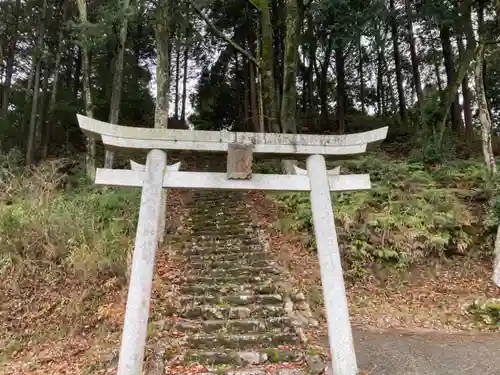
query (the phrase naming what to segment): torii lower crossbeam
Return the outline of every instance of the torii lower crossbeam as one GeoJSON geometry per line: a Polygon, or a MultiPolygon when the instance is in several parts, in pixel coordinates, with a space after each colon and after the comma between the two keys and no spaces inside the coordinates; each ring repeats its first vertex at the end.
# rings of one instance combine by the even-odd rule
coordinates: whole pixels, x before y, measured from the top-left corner
{"type": "MultiPolygon", "coordinates": [[[[250,180],[228,180],[225,173],[195,172],[188,172],[172,171],[165,174],[163,181],[163,188],[209,189],[220,190],[252,190],[294,192],[311,191],[311,186],[309,176],[299,175],[254,174],[250,180]]],[[[99,185],[116,186],[142,187],[146,178],[146,171],[103,169],[98,168],[96,174],[95,183],[99,185]]],[[[336,175],[328,176],[327,182],[330,191],[342,191],[367,190],[371,188],[370,178],[368,174],[362,174],[358,175],[336,175]]]]}

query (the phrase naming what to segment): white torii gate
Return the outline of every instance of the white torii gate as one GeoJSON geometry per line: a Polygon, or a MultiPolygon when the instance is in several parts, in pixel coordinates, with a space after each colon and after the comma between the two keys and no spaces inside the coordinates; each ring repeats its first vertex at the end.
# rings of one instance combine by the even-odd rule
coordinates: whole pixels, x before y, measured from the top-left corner
{"type": "Polygon", "coordinates": [[[348,311],[348,307],[330,195],[331,191],[365,190],[371,188],[369,174],[341,175],[338,167],[327,171],[324,155],[340,157],[364,153],[369,143],[384,140],[387,134],[387,127],[367,132],[342,136],[201,131],[124,127],[103,122],[77,114],[80,127],[86,135],[101,140],[108,149],[148,151],[146,166],[132,162],[132,170],[97,169],[95,183],[100,185],[142,187],[142,191],[130,280],[118,366],[118,375],[141,375],[144,356],[156,249],[164,228],[164,213],[163,188],[282,191],[309,191],[328,327],[328,334],[333,375],[356,375],[358,371],[348,311]],[[228,173],[198,172],[179,171],[180,162],[167,167],[165,150],[182,150],[228,152],[228,173]],[[307,156],[307,170],[299,168],[289,160],[283,163],[287,174],[251,174],[252,153],[269,154],[280,154],[281,158],[295,159],[301,156],[307,156]]]}

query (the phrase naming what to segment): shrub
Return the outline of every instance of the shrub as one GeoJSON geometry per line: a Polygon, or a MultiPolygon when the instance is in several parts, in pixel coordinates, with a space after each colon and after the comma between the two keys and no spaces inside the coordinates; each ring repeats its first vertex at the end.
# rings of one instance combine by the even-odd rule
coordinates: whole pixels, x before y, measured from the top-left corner
{"type": "Polygon", "coordinates": [[[0,183],[0,274],[24,275],[56,268],[69,272],[85,280],[110,276],[125,277],[129,253],[133,241],[139,204],[140,191],[129,189],[104,189],[92,186],[77,171],[78,187],[72,190],[62,189],[66,176],[60,172],[61,161],[51,161],[31,170],[9,175],[8,179],[0,183]]]}
{"type": "Polygon", "coordinates": [[[409,157],[410,162],[420,162],[426,164],[440,164],[452,160],[455,156],[455,143],[449,135],[440,140],[436,133],[424,132],[417,138],[416,147],[410,152],[409,157]]]}
{"type": "MultiPolygon", "coordinates": [[[[480,163],[450,163],[435,170],[426,168],[423,164],[393,161],[383,156],[367,155],[359,159],[346,162],[341,165],[342,173],[370,173],[372,184],[372,190],[343,193],[333,193],[332,198],[339,242],[343,250],[343,257],[352,267],[351,271],[356,272],[375,261],[405,266],[431,255],[439,256],[450,250],[462,253],[471,250],[475,232],[473,227],[482,221],[470,210],[469,201],[474,199],[472,187],[484,184],[485,172],[480,163]]],[[[308,194],[272,194],[271,198],[284,208],[285,216],[282,221],[288,222],[287,227],[304,231],[313,239],[311,211],[308,194]]]]}

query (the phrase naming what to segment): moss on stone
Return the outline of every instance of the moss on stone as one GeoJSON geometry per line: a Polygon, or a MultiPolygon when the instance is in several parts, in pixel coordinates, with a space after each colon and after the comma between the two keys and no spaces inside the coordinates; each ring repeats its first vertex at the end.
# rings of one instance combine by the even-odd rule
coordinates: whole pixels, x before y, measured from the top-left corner
{"type": "Polygon", "coordinates": [[[280,361],[279,350],[274,348],[270,349],[266,349],[265,352],[266,353],[268,357],[268,361],[272,363],[277,363],[280,361]]]}

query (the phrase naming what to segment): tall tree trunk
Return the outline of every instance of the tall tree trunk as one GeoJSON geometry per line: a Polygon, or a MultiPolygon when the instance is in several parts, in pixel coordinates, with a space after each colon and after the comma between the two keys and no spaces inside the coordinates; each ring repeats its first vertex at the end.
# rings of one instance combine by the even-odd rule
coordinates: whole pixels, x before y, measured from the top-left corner
{"type": "Polygon", "coordinates": [[[14,69],[15,57],[17,47],[17,43],[19,34],[18,27],[21,8],[21,0],[16,0],[14,13],[13,18],[13,22],[11,30],[11,39],[7,49],[6,60],[5,74],[5,78],[2,92],[0,118],[6,118],[8,113],[9,101],[9,97],[14,69]]]}
{"type": "Polygon", "coordinates": [[[245,69],[245,61],[243,60],[241,65],[239,56],[238,52],[233,55],[235,63],[234,65],[233,84],[236,90],[237,111],[237,115],[236,122],[232,127],[233,131],[247,131],[246,111],[246,107],[245,98],[240,95],[245,93],[244,75],[242,74],[245,69]]]}
{"type": "Polygon", "coordinates": [[[396,75],[397,87],[399,102],[399,110],[402,121],[406,121],[406,104],[404,88],[403,81],[402,68],[401,57],[399,49],[398,24],[397,26],[396,12],[394,4],[394,0],[390,0],[391,22],[391,30],[393,45],[393,49],[395,65],[395,71],[396,75]]]}
{"type": "MultiPolygon", "coordinates": [[[[448,87],[454,84],[453,50],[451,43],[451,35],[450,28],[446,25],[440,25],[440,37],[442,45],[444,62],[447,78],[448,87]]],[[[458,94],[456,90],[453,93],[453,99],[451,103],[450,113],[452,125],[452,129],[456,132],[460,132],[460,112],[458,94]]]]}
{"type": "Polygon", "coordinates": [[[318,84],[319,82],[318,94],[320,102],[321,112],[321,129],[324,130],[328,128],[329,124],[329,117],[328,94],[328,78],[327,76],[329,63],[333,50],[333,39],[329,37],[327,44],[323,61],[320,70],[315,66],[317,78],[318,84]]]}
{"type": "Polygon", "coordinates": [[[384,92],[383,78],[384,76],[384,68],[385,66],[384,61],[385,59],[383,46],[382,46],[384,42],[382,38],[379,25],[376,25],[375,36],[375,41],[377,52],[377,101],[378,115],[384,115],[387,111],[384,92]]]}
{"type": "MultiPolygon", "coordinates": [[[[460,6],[460,10],[462,21],[462,27],[467,43],[467,50],[472,51],[476,49],[476,42],[472,20],[472,0],[467,1],[463,1],[460,6]]],[[[463,99],[464,103],[463,107],[465,124],[465,134],[468,136],[472,136],[473,132],[472,115],[471,103],[473,99],[472,94],[469,88],[469,76],[466,71],[462,83],[463,99]]],[[[457,40],[459,51],[460,60],[464,60],[467,59],[467,53],[464,47],[461,33],[459,31],[457,40]]],[[[480,12],[478,12],[479,21],[482,21],[480,12]]],[[[484,86],[484,79],[483,84],[484,86]]]]}
{"type": "Polygon", "coordinates": [[[408,42],[410,47],[410,52],[412,69],[412,73],[413,83],[417,97],[417,105],[420,109],[421,106],[423,95],[421,80],[419,69],[419,62],[417,54],[416,49],[415,37],[413,31],[413,21],[412,0],[405,0],[405,8],[407,19],[408,38],[408,42]]]}
{"type": "MultiPolygon", "coordinates": [[[[259,114],[258,105],[258,101],[257,94],[258,96],[257,79],[256,68],[254,64],[249,60],[247,60],[248,77],[249,85],[248,89],[249,102],[250,107],[249,112],[254,133],[255,132],[260,132],[259,114]]],[[[247,41],[248,49],[252,54],[254,50],[256,51],[255,55],[257,56],[258,46],[256,43],[256,38],[255,33],[250,33],[247,41]]]]}
{"type": "MultiPolygon", "coordinates": [[[[263,91],[262,74],[262,70],[256,67],[257,79],[256,78],[257,97],[258,105],[259,127],[259,132],[264,134],[265,130],[264,109],[264,96],[263,91]]],[[[260,37],[259,36],[259,32],[257,32],[258,36],[256,42],[256,57],[258,61],[262,61],[261,45],[259,42],[260,37]]]]}
{"type": "Polygon", "coordinates": [[[284,74],[285,48],[286,20],[286,5],[283,3],[289,0],[267,0],[270,5],[271,21],[271,25],[273,32],[273,67],[275,86],[275,99],[278,121],[281,127],[281,131],[284,131],[283,124],[281,124],[281,103],[283,95],[284,81],[283,72],[284,74]]]}
{"type": "Polygon", "coordinates": [[[483,71],[483,67],[485,51],[485,46],[483,42],[479,42],[475,66],[475,80],[477,101],[479,110],[479,118],[481,126],[483,153],[487,169],[491,177],[495,175],[497,171],[495,158],[493,153],[491,140],[492,126],[491,118],[490,118],[486,96],[484,88],[483,71]]]}
{"type": "Polygon", "coordinates": [[[175,87],[174,108],[174,118],[177,119],[179,118],[179,92],[180,70],[180,62],[181,46],[180,35],[177,35],[176,42],[175,55],[176,53],[176,65],[175,72],[176,70],[175,87]]]}
{"type": "Polygon", "coordinates": [[[346,130],[345,119],[347,103],[345,81],[345,66],[343,46],[341,41],[337,39],[337,45],[335,49],[336,72],[337,84],[337,123],[337,129],[340,134],[344,134],[346,130]]]}
{"type": "MultiPolygon", "coordinates": [[[[140,22],[135,22],[136,26],[134,33],[134,37],[130,40],[132,44],[133,48],[134,60],[134,66],[132,71],[133,77],[133,88],[138,92],[141,86],[141,78],[143,73],[140,62],[141,58],[141,54],[143,46],[142,43],[144,35],[144,27],[143,23],[139,21],[140,22]]],[[[144,2],[139,2],[137,6],[137,13],[141,19],[144,19],[144,10],[145,6],[144,2]]]]}
{"type": "Polygon", "coordinates": [[[186,41],[183,53],[183,81],[182,86],[183,88],[181,102],[181,120],[185,120],[186,118],[186,112],[187,90],[187,79],[188,73],[189,51],[189,44],[186,39],[186,41]]]}
{"type": "Polygon", "coordinates": [[[286,11],[286,33],[284,59],[283,88],[281,107],[281,113],[280,120],[283,133],[297,133],[297,125],[296,121],[297,111],[297,100],[296,81],[298,65],[298,57],[299,37],[302,20],[301,13],[299,7],[298,0],[287,0],[286,11]]]}
{"type": "MultiPolygon", "coordinates": [[[[91,68],[89,48],[89,44],[87,40],[87,36],[84,34],[80,36],[81,42],[80,50],[81,54],[81,68],[83,72],[83,93],[86,117],[94,117],[94,110],[91,92],[91,84],[90,80],[91,76],[91,68]]],[[[96,144],[95,139],[91,137],[87,137],[86,171],[88,177],[92,180],[94,179],[96,166],[96,144]]],[[[86,0],[77,0],[77,5],[81,24],[86,25],[88,21],[87,18],[86,0]]]]}
{"type": "Polygon", "coordinates": [[[387,99],[386,97],[386,106],[388,101],[390,102],[392,113],[397,112],[398,106],[396,98],[394,91],[394,85],[392,79],[391,71],[389,69],[387,64],[387,60],[385,58],[385,47],[383,50],[383,63],[384,73],[385,71],[384,77],[386,81],[387,82],[383,85],[388,89],[384,90],[384,95],[389,98],[387,99]]]}
{"type": "Polygon", "coordinates": [[[47,13],[47,0],[44,0],[41,12],[38,28],[38,39],[34,54],[34,71],[35,69],[34,78],[35,80],[34,85],[33,96],[29,126],[29,131],[26,152],[26,165],[31,165],[34,161],[34,156],[36,144],[36,136],[37,132],[36,128],[37,124],[38,107],[40,95],[40,82],[41,66],[44,47],[45,26],[47,13]]]}
{"type": "MultiPolygon", "coordinates": [[[[317,118],[317,102],[314,96],[314,67],[317,66],[316,55],[317,45],[317,41],[314,35],[314,22],[311,15],[308,11],[307,23],[308,25],[306,33],[306,37],[309,42],[307,53],[304,54],[307,56],[308,65],[307,70],[307,91],[306,95],[308,106],[306,113],[308,118],[317,118]]],[[[309,129],[315,132],[320,130],[319,129],[309,129]]]]}
{"type": "MultiPolygon", "coordinates": [[[[122,91],[123,81],[123,71],[125,47],[127,37],[128,21],[127,15],[129,8],[130,0],[123,0],[122,10],[123,18],[118,37],[118,52],[116,57],[113,77],[112,86],[112,92],[110,102],[109,122],[112,124],[118,124],[119,120],[120,108],[122,91]]],[[[113,168],[114,158],[114,151],[106,150],[105,157],[104,168],[113,168]]],[[[122,4],[122,0],[119,0],[119,4],[122,4]]]]}
{"type": "MultiPolygon", "coordinates": [[[[29,72],[27,80],[27,86],[25,90],[24,103],[22,118],[22,126],[21,128],[24,135],[29,130],[28,126],[29,124],[29,120],[31,113],[31,105],[33,101],[33,90],[35,71],[34,66],[29,72]]],[[[24,143],[22,147],[27,148],[27,138],[25,141],[23,138],[24,143]]]]}
{"type": "Polygon", "coordinates": [[[70,7],[70,3],[69,0],[64,0],[63,9],[60,28],[58,38],[57,51],[55,55],[54,74],[52,84],[52,88],[48,108],[47,119],[44,125],[42,141],[42,159],[46,159],[48,155],[48,151],[50,143],[52,128],[55,120],[54,115],[57,97],[60,70],[60,66],[64,44],[64,33],[62,25],[67,20],[70,7]]]}
{"type": "Polygon", "coordinates": [[[364,67],[364,49],[361,42],[362,36],[360,33],[358,40],[358,53],[359,59],[358,66],[358,70],[360,89],[360,99],[361,111],[362,115],[366,115],[365,104],[365,90],[364,67]]]}
{"type": "Polygon", "coordinates": [[[256,2],[260,11],[260,21],[262,41],[261,54],[262,87],[264,106],[268,124],[268,129],[275,133],[279,133],[281,129],[280,128],[277,102],[276,85],[274,75],[274,59],[273,36],[272,22],[270,13],[269,0],[256,0],[256,2]]]}
{"type": "Polygon", "coordinates": [[[433,65],[434,73],[436,77],[436,81],[439,92],[441,93],[443,89],[443,84],[441,76],[441,72],[440,68],[441,64],[440,60],[434,59],[433,65]]]}
{"type": "MultiPolygon", "coordinates": [[[[469,87],[469,76],[466,72],[462,80],[463,111],[464,116],[465,132],[465,136],[472,136],[473,132],[472,116],[471,101],[472,100],[471,93],[469,87]]],[[[459,53],[459,58],[462,59],[465,57],[465,50],[461,33],[457,33],[456,37],[459,53]]]]}
{"type": "Polygon", "coordinates": [[[83,47],[79,46],[75,63],[75,70],[73,86],[73,91],[75,99],[78,98],[78,94],[81,86],[80,80],[81,82],[82,68],[82,48],[83,47]]]}
{"type": "Polygon", "coordinates": [[[257,99],[257,86],[256,82],[255,65],[250,62],[248,62],[249,71],[250,75],[250,94],[249,92],[250,100],[250,111],[254,132],[259,132],[261,131],[259,123],[259,113],[257,99]]]}
{"type": "MultiPolygon", "coordinates": [[[[76,61],[74,54],[75,49],[75,45],[70,45],[67,49],[65,54],[60,58],[64,59],[65,72],[65,76],[63,80],[62,80],[65,84],[65,86],[68,90],[71,89],[74,81],[74,78],[73,73],[74,75],[75,59],[76,61]]],[[[77,47],[75,52],[79,53],[79,49],[77,47]]]]}
{"type": "Polygon", "coordinates": [[[167,0],[158,5],[157,12],[157,16],[155,25],[156,45],[157,54],[156,75],[157,86],[155,115],[154,128],[168,128],[169,100],[169,86],[170,47],[170,33],[168,21],[169,17],[169,1],[167,0]]]}
{"type": "Polygon", "coordinates": [[[243,59],[242,63],[243,81],[243,117],[246,130],[251,131],[248,129],[254,129],[252,122],[251,110],[250,97],[250,84],[251,86],[250,77],[250,62],[243,59]]]}
{"type": "MultiPolygon", "coordinates": [[[[48,61],[45,63],[45,67],[43,77],[40,102],[38,112],[38,116],[35,135],[35,144],[37,145],[37,149],[40,150],[39,148],[42,144],[42,134],[46,117],[47,109],[46,101],[48,96],[48,85],[49,81],[50,69],[48,61]]],[[[35,149],[35,157],[41,157],[36,153],[35,149]]]]}

